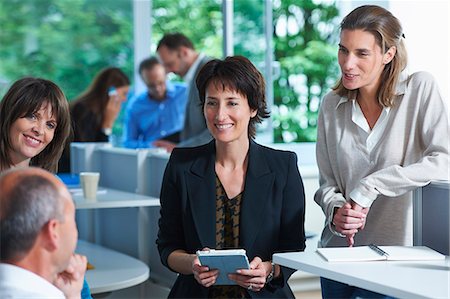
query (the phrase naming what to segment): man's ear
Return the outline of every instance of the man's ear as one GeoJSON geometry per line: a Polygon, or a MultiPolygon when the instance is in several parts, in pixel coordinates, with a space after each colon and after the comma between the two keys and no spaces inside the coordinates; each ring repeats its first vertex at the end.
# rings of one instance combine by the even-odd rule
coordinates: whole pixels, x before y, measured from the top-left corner
{"type": "Polygon", "coordinates": [[[181,46],[180,46],[178,50],[179,52],[180,57],[184,57],[188,56],[189,52],[189,49],[187,47],[181,46]]]}
{"type": "Polygon", "coordinates": [[[383,60],[383,64],[389,64],[395,56],[396,52],[396,48],[397,47],[393,46],[389,48],[384,55],[383,60]]]}
{"type": "Polygon", "coordinates": [[[43,246],[49,251],[54,251],[54,250],[58,249],[59,233],[59,225],[60,225],[59,221],[55,219],[52,219],[46,223],[41,230],[41,239],[43,243],[43,246]]]}

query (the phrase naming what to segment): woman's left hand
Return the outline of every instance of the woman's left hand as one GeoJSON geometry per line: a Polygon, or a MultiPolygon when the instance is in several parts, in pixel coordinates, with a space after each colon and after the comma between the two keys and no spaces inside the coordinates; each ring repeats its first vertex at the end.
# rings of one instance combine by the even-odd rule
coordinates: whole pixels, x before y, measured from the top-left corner
{"type": "Polygon", "coordinates": [[[107,104],[105,108],[103,119],[102,128],[112,128],[112,127],[114,123],[117,118],[120,111],[122,102],[120,100],[117,95],[111,95],[108,100],[107,104]]]}
{"type": "Polygon", "coordinates": [[[258,292],[264,287],[266,282],[266,278],[270,272],[272,268],[271,262],[262,262],[261,257],[255,257],[250,264],[250,269],[243,269],[237,270],[235,274],[229,274],[228,277],[242,287],[247,289],[251,291],[258,292]]]}

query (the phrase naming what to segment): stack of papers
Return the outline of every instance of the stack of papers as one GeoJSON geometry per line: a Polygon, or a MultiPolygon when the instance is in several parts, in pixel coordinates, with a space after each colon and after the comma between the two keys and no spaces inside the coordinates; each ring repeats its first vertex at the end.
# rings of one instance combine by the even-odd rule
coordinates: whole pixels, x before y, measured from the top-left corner
{"type": "Polygon", "coordinates": [[[369,246],[346,247],[326,248],[318,248],[317,252],[325,258],[329,262],[347,262],[370,261],[388,260],[391,261],[417,261],[440,260],[445,259],[445,255],[438,252],[425,246],[376,246],[373,245],[369,246]]]}

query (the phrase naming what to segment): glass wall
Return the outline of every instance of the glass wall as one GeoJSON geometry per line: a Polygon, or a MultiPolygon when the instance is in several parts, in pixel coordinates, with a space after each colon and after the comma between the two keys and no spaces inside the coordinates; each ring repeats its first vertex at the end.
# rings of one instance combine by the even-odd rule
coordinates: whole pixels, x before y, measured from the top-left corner
{"type": "Polygon", "coordinates": [[[320,101],[337,79],[338,71],[336,55],[337,49],[338,8],[333,1],[291,0],[275,0],[274,5],[274,26],[273,37],[275,48],[275,60],[279,61],[280,67],[280,75],[274,82],[274,97],[273,120],[274,142],[293,142],[316,141],[316,122],[320,101]]]}
{"type": "Polygon", "coordinates": [[[101,69],[108,66],[116,66],[122,69],[131,78],[133,71],[132,3],[128,0],[105,1],[101,0],[0,0],[0,79],[2,83],[2,96],[10,82],[24,76],[39,76],[55,81],[65,92],[68,99],[73,99],[88,86],[96,73],[101,69]]]}
{"type": "MultiPolygon", "coordinates": [[[[44,77],[53,80],[61,86],[70,100],[85,90],[99,70],[107,66],[116,66],[122,68],[132,79],[134,74],[133,0],[0,0],[0,97],[12,81],[27,75],[44,77]]],[[[279,67],[273,70],[273,84],[267,83],[273,90],[273,101],[271,122],[265,130],[273,130],[273,141],[278,142],[292,142],[315,141],[316,131],[316,121],[320,100],[338,78],[339,72],[336,60],[339,22],[350,9],[371,1],[272,0],[272,40],[274,65],[279,67]]],[[[441,53],[448,53],[448,1],[433,1],[428,4],[407,5],[399,0],[376,2],[394,12],[404,24],[410,56],[411,71],[428,70],[437,78],[445,96],[448,97],[448,55],[437,55],[441,53]],[[421,22],[416,22],[415,14],[421,15],[421,22]],[[438,54],[429,56],[431,52],[438,54]]],[[[154,55],[157,43],[165,32],[181,31],[193,40],[196,49],[212,57],[223,57],[223,25],[222,0],[151,0],[151,36],[136,37],[152,39],[148,55],[154,55]]],[[[234,0],[232,21],[233,53],[249,57],[264,74],[267,61],[267,2],[263,0],[234,0]]]]}
{"type": "Polygon", "coordinates": [[[210,0],[206,1],[194,0],[181,0],[177,1],[159,0],[152,0],[152,36],[151,55],[155,55],[157,43],[165,33],[172,32],[181,32],[191,39],[195,46],[196,50],[212,57],[222,57],[222,45],[223,39],[222,32],[223,28],[221,6],[221,0],[210,0]]]}

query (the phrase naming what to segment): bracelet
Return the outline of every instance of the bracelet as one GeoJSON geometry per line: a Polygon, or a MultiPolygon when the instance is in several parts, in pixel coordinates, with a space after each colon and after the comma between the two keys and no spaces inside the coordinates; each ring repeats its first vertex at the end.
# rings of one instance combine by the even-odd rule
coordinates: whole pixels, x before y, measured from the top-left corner
{"type": "Polygon", "coordinates": [[[272,261],[271,264],[271,271],[266,278],[266,284],[272,281],[274,277],[275,271],[275,265],[272,261]]]}
{"type": "Polygon", "coordinates": [[[112,128],[103,128],[102,130],[103,134],[107,135],[105,136],[110,136],[112,133],[112,128]]]}

